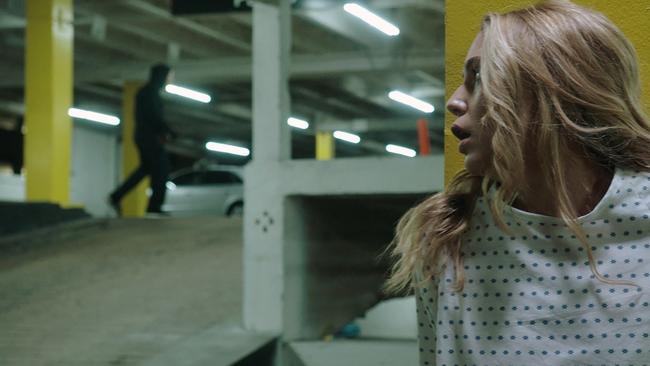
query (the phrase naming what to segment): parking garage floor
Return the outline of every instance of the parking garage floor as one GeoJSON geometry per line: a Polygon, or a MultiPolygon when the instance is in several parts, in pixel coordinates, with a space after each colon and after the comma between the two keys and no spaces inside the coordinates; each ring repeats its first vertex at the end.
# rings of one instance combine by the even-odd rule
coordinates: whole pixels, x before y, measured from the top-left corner
{"type": "MultiPolygon", "coordinates": [[[[232,338],[225,334],[243,334],[238,328],[241,321],[241,219],[189,218],[90,221],[57,229],[46,230],[0,241],[0,365],[13,366],[63,365],[68,366],[165,364],[172,349],[188,347],[188,340],[210,337],[217,339],[232,338]]],[[[225,358],[222,363],[213,358],[213,364],[231,364],[245,350],[225,347],[211,350],[225,358]]],[[[262,339],[249,339],[252,347],[258,347],[262,339]]]]}
{"type": "MultiPolygon", "coordinates": [[[[241,329],[242,219],[205,218],[87,220],[0,239],[0,366],[199,366],[254,365],[241,358],[269,343],[274,335],[252,334],[241,329]]],[[[382,339],[373,334],[371,339],[299,342],[291,344],[296,364],[307,366],[336,365],[393,365],[396,359],[403,365],[416,365],[415,341],[382,339]]],[[[374,318],[365,321],[378,323],[367,328],[381,328],[391,325],[374,318]]]]}

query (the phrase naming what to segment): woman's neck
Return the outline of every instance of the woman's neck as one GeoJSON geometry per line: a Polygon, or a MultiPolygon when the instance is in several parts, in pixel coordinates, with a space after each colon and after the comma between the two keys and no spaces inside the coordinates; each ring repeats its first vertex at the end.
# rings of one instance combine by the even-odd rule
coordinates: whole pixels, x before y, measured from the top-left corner
{"type": "MultiPolygon", "coordinates": [[[[611,183],[614,171],[593,163],[586,159],[578,159],[565,169],[564,176],[568,191],[568,196],[572,205],[576,208],[578,218],[592,211],[602,199],[611,183]]],[[[555,217],[560,217],[557,187],[548,187],[543,176],[537,167],[528,167],[526,173],[527,181],[525,185],[528,189],[521,191],[512,206],[524,211],[555,217]]]]}

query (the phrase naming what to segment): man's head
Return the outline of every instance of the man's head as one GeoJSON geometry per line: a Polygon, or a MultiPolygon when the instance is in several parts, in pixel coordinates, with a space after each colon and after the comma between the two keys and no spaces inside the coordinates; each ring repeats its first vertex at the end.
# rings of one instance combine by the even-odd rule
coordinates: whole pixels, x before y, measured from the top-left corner
{"type": "Polygon", "coordinates": [[[560,161],[566,161],[567,154],[581,154],[603,165],[631,166],[650,165],[650,124],[641,109],[638,62],[634,48],[617,27],[603,15],[565,0],[549,0],[533,6],[503,14],[489,14],[486,19],[466,58],[465,81],[454,93],[446,106],[458,118],[451,130],[462,142],[459,150],[466,155],[465,167],[473,175],[489,176],[511,186],[523,181],[525,170],[533,168],[551,174],[559,170],[560,161]]]}

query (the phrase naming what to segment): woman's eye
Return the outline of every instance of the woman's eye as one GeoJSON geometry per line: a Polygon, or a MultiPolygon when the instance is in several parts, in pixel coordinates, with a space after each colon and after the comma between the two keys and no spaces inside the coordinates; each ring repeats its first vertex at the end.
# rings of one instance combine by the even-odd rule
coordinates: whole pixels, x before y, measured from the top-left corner
{"type": "Polygon", "coordinates": [[[480,82],[480,72],[478,71],[472,71],[467,74],[465,81],[465,85],[467,90],[471,93],[473,93],[476,87],[480,82]]]}

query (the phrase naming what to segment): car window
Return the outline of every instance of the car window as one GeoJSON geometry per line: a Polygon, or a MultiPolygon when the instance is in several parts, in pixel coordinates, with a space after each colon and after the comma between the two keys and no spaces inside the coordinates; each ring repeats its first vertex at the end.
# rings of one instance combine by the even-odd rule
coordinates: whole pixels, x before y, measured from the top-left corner
{"type": "Polygon", "coordinates": [[[200,174],[197,172],[190,172],[178,176],[171,180],[177,186],[187,186],[194,185],[198,184],[200,174]]]}
{"type": "Polygon", "coordinates": [[[233,174],[229,172],[223,171],[208,171],[201,174],[200,180],[200,184],[204,185],[225,184],[229,184],[236,183],[240,182],[238,178],[233,174]]]}

